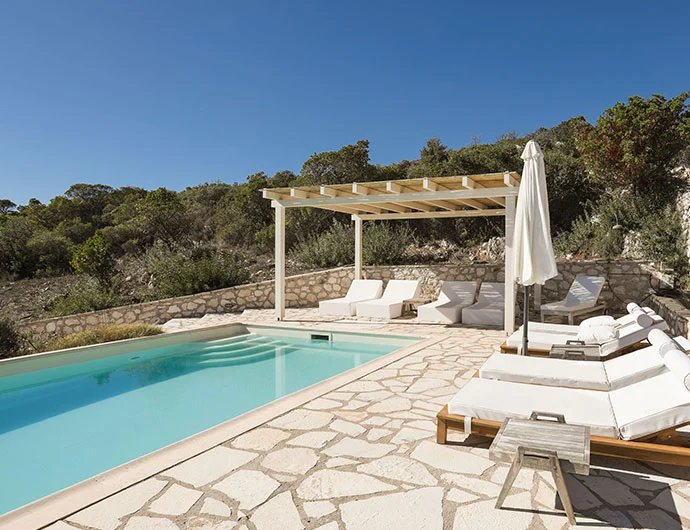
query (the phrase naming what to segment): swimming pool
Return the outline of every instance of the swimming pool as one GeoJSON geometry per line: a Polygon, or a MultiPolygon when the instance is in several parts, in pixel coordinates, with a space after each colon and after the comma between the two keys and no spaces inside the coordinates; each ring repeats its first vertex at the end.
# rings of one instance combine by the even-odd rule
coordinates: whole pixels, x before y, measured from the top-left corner
{"type": "Polygon", "coordinates": [[[288,331],[277,328],[236,328],[230,336],[197,342],[183,341],[157,346],[156,341],[144,340],[140,349],[115,355],[99,356],[99,346],[85,353],[35,359],[26,366],[0,363],[0,492],[0,514],[4,513],[217,425],[265,404],[414,343],[417,339],[337,332],[288,331]]]}

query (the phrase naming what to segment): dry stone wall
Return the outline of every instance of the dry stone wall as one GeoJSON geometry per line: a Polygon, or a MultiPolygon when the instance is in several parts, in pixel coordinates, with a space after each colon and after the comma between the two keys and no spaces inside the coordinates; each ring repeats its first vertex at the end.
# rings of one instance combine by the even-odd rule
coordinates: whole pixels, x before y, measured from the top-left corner
{"type": "MultiPolygon", "coordinates": [[[[199,317],[211,313],[238,312],[247,309],[272,308],[274,303],[274,284],[272,280],[220,290],[76,315],[46,319],[23,324],[24,328],[40,334],[67,334],[112,324],[137,323],[161,324],[173,318],[186,317],[199,317]]],[[[647,302],[650,295],[650,275],[645,262],[620,261],[616,262],[559,262],[560,276],[547,282],[543,290],[543,303],[564,298],[575,275],[581,273],[606,276],[610,279],[602,297],[613,310],[622,310],[628,301],[647,302]]],[[[462,265],[456,264],[389,266],[365,267],[364,277],[387,281],[391,279],[417,279],[421,281],[422,293],[431,298],[437,296],[442,280],[463,280],[504,281],[504,268],[502,264],[486,264],[477,263],[462,265]]],[[[354,277],[353,267],[344,267],[294,276],[286,278],[286,306],[291,307],[314,307],[322,300],[344,296],[354,277]]]]}

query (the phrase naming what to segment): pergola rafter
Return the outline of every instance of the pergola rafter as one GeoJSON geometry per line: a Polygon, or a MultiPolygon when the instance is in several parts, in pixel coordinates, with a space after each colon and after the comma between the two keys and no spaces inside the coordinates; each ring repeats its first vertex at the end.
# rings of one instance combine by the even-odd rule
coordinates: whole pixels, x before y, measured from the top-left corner
{"type": "MultiPolygon", "coordinates": [[[[474,175],[439,177],[430,177],[391,181],[383,181],[267,189],[263,190],[263,197],[271,200],[276,214],[276,284],[275,291],[276,317],[280,320],[284,318],[285,302],[285,246],[284,242],[285,208],[312,207],[351,215],[355,223],[355,278],[362,278],[362,225],[364,221],[407,219],[452,218],[491,216],[506,216],[506,266],[505,277],[506,287],[514,284],[514,274],[512,268],[512,236],[515,212],[515,204],[520,182],[520,175],[514,172],[502,172],[474,175]]],[[[515,289],[506,288],[505,328],[512,333],[515,317],[515,289]]]]}

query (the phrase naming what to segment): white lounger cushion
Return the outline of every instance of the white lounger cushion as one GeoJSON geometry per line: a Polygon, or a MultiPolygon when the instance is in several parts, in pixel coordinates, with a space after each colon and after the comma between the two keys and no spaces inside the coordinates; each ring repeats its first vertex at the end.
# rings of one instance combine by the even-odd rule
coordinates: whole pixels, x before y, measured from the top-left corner
{"type": "MultiPolygon", "coordinates": [[[[668,329],[667,323],[659,315],[653,315],[653,325],[644,329],[633,321],[618,328],[619,332],[619,338],[600,344],[600,356],[605,357],[617,351],[630,346],[645,339],[652,328],[664,331],[668,329]]],[[[537,326],[533,329],[531,321],[528,327],[529,348],[548,351],[554,344],[565,344],[569,340],[576,340],[577,333],[563,332],[546,332],[543,327],[537,326]]],[[[507,344],[513,347],[519,347],[522,343],[522,330],[520,329],[508,337],[507,344]]],[[[576,325],[574,329],[580,329],[576,325]]]]}
{"type": "Polygon", "coordinates": [[[380,299],[366,302],[357,303],[357,316],[366,317],[388,319],[396,318],[401,316],[403,301],[414,298],[418,295],[419,289],[419,281],[415,280],[390,280],[383,295],[380,299]]]}
{"type": "Polygon", "coordinates": [[[480,288],[477,303],[462,310],[462,322],[465,324],[488,325],[501,326],[504,324],[504,311],[505,301],[504,294],[505,284],[496,282],[483,282],[480,288]]]}
{"type": "Polygon", "coordinates": [[[605,281],[605,277],[577,275],[574,280],[564,300],[556,302],[541,305],[541,310],[551,311],[556,310],[558,311],[569,310],[575,311],[589,308],[595,306],[605,281]]]}
{"type": "Polygon", "coordinates": [[[608,393],[599,391],[552,387],[474,378],[473,377],[453,398],[448,405],[449,413],[499,422],[503,421],[508,417],[528,418],[533,411],[546,412],[565,415],[565,422],[589,426],[593,435],[618,438],[618,431],[608,397],[608,393]]]}
{"type": "MultiPolygon", "coordinates": [[[[604,362],[597,362],[499,354],[493,354],[479,370],[481,378],[524,383],[597,390],[612,390],[635,383],[644,379],[655,376],[666,371],[666,367],[659,353],[657,345],[653,345],[604,362]]],[[[683,337],[672,339],[664,334],[669,343],[677,349],[690,351],[690,340],[683,337]]]]}
{"type": "Polygon", "coordinates": [[[418,307],[418,320],[424,322],[432,322],[455,323],[461,320],[462,309],[473,304],[476,295],[477,287],[477,282],[461,281],[444,281],[441,288],[438,300],[434,302],[418,307]]]}
{"type": "Polygon", "coordinates": [[[376,299],[380,297],[383,289],[383,282],[380,280],[354,280],[350,286],[345,297],[319,302],[319,310],[321,315],[333,315],[352,316],[356,314],[356,305],[363,301],[376,299]]]}
{"type": "Polygon", "coordinates": [[[659,375],[613,391],[608,393],[622,439],[629,440],[640,438],[670,428],[683,425],[690,420],[690,393],[674,374],[668,371],[659,375]]]}
{"type": "Polygon", "coordinates": [[[497,353],[490,356],[479,370],[480,378],[563,387],[599,390],[609,390],[609,385],[603,363],[586,361],[576,361],[561,359],[548,359],[541,357],[535,357],[516,355],[510,355],[497,353]]]}

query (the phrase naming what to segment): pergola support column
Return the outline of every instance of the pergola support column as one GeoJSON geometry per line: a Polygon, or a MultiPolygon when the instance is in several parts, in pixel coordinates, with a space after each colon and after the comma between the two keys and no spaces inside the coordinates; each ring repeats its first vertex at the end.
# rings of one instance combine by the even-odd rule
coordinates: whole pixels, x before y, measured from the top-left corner
{"type": "Polygon", "coordinates": [[[355,246],[354,269],[354,280],[362,280],[362,255],[363,257],[362,248],[363,220],[358,216],[353,216],[355,227],[355,246]]]}
{"type": "Polygon", "coordinates": [[[285,316],[285,207],[275,201],[273,205],[275,212],[275,275],[274,290],[275,312],[276,320],[283,320],[285,316]]]}
{"type": "Polygon", "coordinates": [[[505,284],[505,299],[504,322],[504,328],[507,334],[512,334],[515,329],[515,306],[516,302],[515,291],[514,250],[513,243],[513,239],[515,220],[515,212],[516,200],[515,196],[507,196],[505,199],[505,276],[504,280],[505,284]]]}

